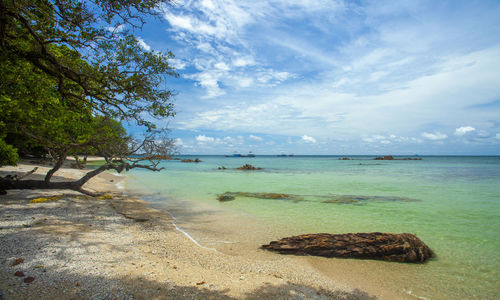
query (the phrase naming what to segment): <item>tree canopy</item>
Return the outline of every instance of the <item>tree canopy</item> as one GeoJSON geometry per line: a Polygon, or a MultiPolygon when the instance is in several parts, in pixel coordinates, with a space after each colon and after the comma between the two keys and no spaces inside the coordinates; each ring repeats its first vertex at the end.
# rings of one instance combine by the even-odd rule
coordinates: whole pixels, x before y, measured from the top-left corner
{"type": "MultiPolygon", "coordinates": [[[[174,116],[173,93],[163,84],[166,77],[178,75],[168,62],[174,54],[143,50],[132,32],[139,30],[148,16],[155,16],[166,1],[156,0],[0,0],[0,152],[0,165],[13,164],[18,160],[18,150],[35,149],[50,154],[55,163],[53,169],[46,175],[43,187],[50,188],[50,177],[59,169],[67,155],[90,153],[103,156],[107,162],[100,171],[111,169],[123,170],[135,167],[145,167],[157,171],[158,159],[170,153],[173,143],[164,134],[164,128],[157,128],[153,119],[162,119],[174,116]],[[127,135],[120,122],[132,122],[143,128],[145,134],[142,141],[136,141],[127,135]],[[141,160],[125,159],[134,153],[142,153],[141,160]]],[[[0,182],[0,191],[21,185],[3,178],[0,182]]]]}

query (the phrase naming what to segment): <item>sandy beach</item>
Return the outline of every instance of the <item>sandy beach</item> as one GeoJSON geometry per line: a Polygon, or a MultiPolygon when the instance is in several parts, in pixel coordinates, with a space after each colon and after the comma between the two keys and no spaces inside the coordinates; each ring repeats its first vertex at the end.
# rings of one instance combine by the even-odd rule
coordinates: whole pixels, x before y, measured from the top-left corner
{"type": "MultiPolygon", "coordinates": [[[[228,299],[417,299],[412,296],[370,285],[353,287],[345,282],[355,282],[356,278],[343,281],[335,280],[344,274],[352,277],[353,272],[345,272],[349,267],[349,260],[339,260],[339,266],[344,266],[345,270],[321,270],[321,259],[312,261],[309,257],[284,256],[259,250],[256,244],[254,251],[243,247],[227,245],[227,251],[219,251],[198,244],[183,232],[170,212],[151,208],[138,197],[129,195],[122,189],[124,177],[109,173],[104,173],[88,182],[86,188],[108,193],[106,197],[96,198],[65,190],[12,190],[0,197],[0,299],[167,299],[171,298],[228,299]],[[32,199],[56,196],[55,200],[37,203],[29,203],[32,199]],[[28,277],[34,278],[33,282],[25,283],[28,277]]],[[[23,162],[16,167],[5,167],[1,169],[0,176],[31,170],[34,166],[23,162]]],[[[63,168],[57,174],[59,180],[78,177],[85,171],[67,168],[63,168]]],[[[32,177],[41,176],[47,167],[41,167],[32,177]]]]}

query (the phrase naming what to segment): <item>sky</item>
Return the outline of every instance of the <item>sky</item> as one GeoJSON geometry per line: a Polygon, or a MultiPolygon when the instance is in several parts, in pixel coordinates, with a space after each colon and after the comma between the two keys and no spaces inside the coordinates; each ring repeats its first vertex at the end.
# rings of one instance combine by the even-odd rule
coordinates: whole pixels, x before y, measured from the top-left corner
{"type": "Polygon", "coordinates": [[[410,155],[415,154],[500,155],[500,1],[410,1],[260,0],[177,0],[161,8],[160,19],[151,20],[136,34],[139,44],[147,51],[172,51],[176,57],[170,62],[181,76],[165,79],[165,87],[176,91],[175,102],[177,114],[173,119],[157,121],[160,125],[169,127],[182,154],[230,154],[234,152],[262,154],[395,154],[410,155]]]}

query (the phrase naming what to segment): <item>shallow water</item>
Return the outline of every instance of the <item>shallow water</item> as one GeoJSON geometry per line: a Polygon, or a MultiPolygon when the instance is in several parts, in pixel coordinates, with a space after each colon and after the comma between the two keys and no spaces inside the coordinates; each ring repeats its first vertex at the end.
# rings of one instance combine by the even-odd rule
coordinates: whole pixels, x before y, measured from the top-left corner
{"type": "MultiPolygon", "coordinates": [[[[214,208],[249,216],[275,226],[274,236],[301,233],[325,232],[334,233],[359,232],[405,232],[414,233],[433,249],[438,257],[422,265],[408,265],[379,262],[364,262],[357,265],[372,268],[382,268],[394,282],[420,296],[434,299],[459,298],[493,299],[500,298],[500,157],[425,157],[421,160],[376,161],[369,157],[354,157],[350,160],[341,160],[334,156],[316,156],[233,158],[218,156],[199,156],[203,163],[182,163],[176,160],[163,162],[167,170],[157,173],[135,170],[129,173],[128,188],[151,196],[145,199],[156,204],[172,205],[174,199],[187,203],[208,205],[214,208]],[[231,201],[219,202],[216,197],[227,192],[240,193],[231,201]],[[264,169],[257,171],[242,171],[233,169],[247,163],[264,169]],[[291,197],[261,197],[263,193],[287,194],[291,197]],[[221,166],[225,166],[227,170],[217,170],[221,166]]],[[[203,231],[202,224],[184,224],[199,236],[203,231]]],[[[213,229],[205,234],[217,235],[213,229]]],[[[328,261],[323,261],[322,265],[328,265],[328,261]]]]}

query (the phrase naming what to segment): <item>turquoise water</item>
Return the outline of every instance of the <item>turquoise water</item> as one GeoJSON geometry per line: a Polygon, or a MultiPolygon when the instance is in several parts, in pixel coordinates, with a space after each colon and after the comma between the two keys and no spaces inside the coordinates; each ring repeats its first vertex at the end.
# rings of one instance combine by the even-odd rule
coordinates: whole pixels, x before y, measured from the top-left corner
{"type": "Polygon", "coordinates": [[[174,160],[162,163],[167,170],[157,173],[135,170],[130,173],[129,187],[143,193],[156,193],[155,201],[166,201],[173,198],[223,207],[231,211],[243,213],[273,222],[291,233],[328,232],[332,233],[381,231],[386,232],[407,232],[416,234],[435,251],[437,257],[426,264],[404,268],[405,275],[413,272],[420,282],[413,287],[421,295],[432,298],[457,298],[495,299],[500,297],[500,157],[424,157],[420,160],[375,161],[372,157],[353,156],[351,160],[341,160],[334,156],[316,156],[231,158],[220,156],[200,156],[202,163],[183,163],[174,160]],[[228,202],[219,202],[216,196],[227,192],[268,193],[284,193],[294,195],[293,200],[279,199],[267,199],[239,196],[228,202]],[[257,171],[242,171],[233,169],[247,163],[264,169],[257,171]],[[225,166],[228,170],[217,170],[221,166],[225,166]]]}

